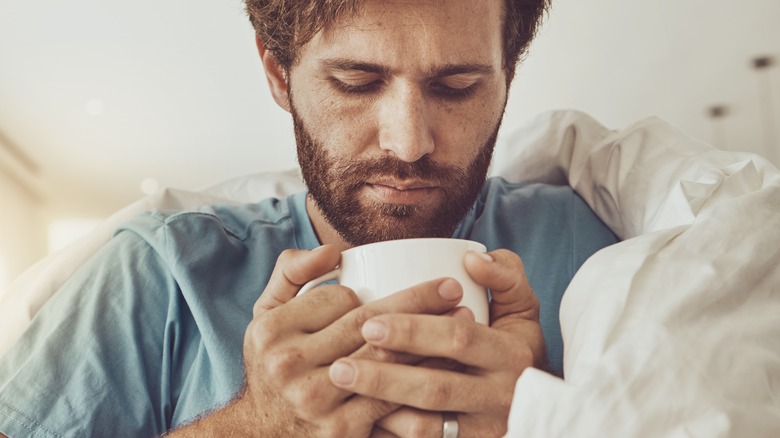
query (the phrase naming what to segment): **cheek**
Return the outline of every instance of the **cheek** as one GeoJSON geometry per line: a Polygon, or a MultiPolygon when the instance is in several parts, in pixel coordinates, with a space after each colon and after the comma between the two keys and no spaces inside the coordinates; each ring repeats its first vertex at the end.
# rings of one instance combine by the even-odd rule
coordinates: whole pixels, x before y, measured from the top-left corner
{"type": "Polygon", "coordinates": [[[330,150],[348,151],[352,152],[366,147],[375,125],[371,118],[373,111],[369,105],[363,105],[347,104],[344,100],[325,92],[314,92],[308,94],[306,99],[299,99],[294,96],[295,106],[312,136],[330,150]]]}
{"type": "Polygon", "coordinates": [[[504,94],[492,94],[483,99],[476,100],[468,105],[450,105],[442,109],[439,117],[437,131],[439,132],[437,141],[440,151],[449,155],[451,160],[456,160],[461,164],[470,163],[478,151],[493,134],[503,114],[504,102],[504,94]]]}

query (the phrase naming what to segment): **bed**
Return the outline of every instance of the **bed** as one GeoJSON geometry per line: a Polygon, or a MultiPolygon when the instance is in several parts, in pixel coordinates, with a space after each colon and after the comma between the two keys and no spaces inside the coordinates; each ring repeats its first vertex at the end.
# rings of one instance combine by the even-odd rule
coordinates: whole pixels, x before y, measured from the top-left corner
{"type": "MultiPolygon", "coordinates": [[[[644,119],[622,130],[610,130],[581,111],[552,111],[514,129],[507,129],[499,142],[491,173],[511,180],[571,185],[622,241],[595,254],[581,268],[567,290],[560,313],[565,349],[565,380],[536,369],[527,369],[517,381],[507,436],[608,436],[755,437],[780,435],[780,171],[758,155],[721,151],[685,135],[658,118],[644,119]]],[[[39,262],[15,281],[0,304],[0,355],[10,347],[40,308],[77,267],[109,239],[116,225],[140,212],[157,208],[189,210],[204,204],[249,202],[269,196],[281,196],[304,189],[296,170],[245,176],[198,191],[164,189],[116,213],[89,235],[64,250],[39,262]]]]}

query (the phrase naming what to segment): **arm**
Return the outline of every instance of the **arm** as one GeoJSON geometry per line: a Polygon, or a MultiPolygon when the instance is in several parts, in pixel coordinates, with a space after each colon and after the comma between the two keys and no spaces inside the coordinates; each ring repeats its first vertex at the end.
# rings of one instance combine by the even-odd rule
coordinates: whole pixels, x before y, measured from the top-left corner
{"type": "Polygon", "coordinates": [[[165,341],[170,338],[164,335],[170,294],[177,290],[176,282],[167,274],[164,260],[133,232],[122,232],[104,247],[99,254],[78,270],[37,315],[35,320],[15,346],[0,358],[0,431],[11,437],[52,434],[110,436],[121,430],[128,435],[153,436],[164,430],[165,415],[155,415],[167,401],[167,395],[159,383],[165,341]],[[74,407],[79,411],[79,415],[73,415],[74,407]],[[152,288],[154,293],[143,293],[152,288]]]}

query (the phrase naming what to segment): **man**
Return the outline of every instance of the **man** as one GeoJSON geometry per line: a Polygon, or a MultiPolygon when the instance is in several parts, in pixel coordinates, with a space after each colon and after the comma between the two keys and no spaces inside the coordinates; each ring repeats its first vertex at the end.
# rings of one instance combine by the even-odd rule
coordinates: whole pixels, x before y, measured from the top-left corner
{"type": "Polygon", "coordinates": [[[545,1],[462,0],[390,1],[247,1],[257,33],[257,45],[275,101],[292,114],[302,171],[309,193],[242,207],[211,207],[196,213],[149,213],[125,225],[110,243],[57,293],[13,350],[0,363],[0,431],[9,436],[153,435],[172,429],[171,436],[498,436],[504,434],[515,381],[527,366],[546,367],[560,375],[562,348],[556,314],[562,293],[577,268],[591,253],[615,241],[612,234],[568,188],[515,185],[485,178],[517,60],[530,41],[545,6],[545,1]],[[463,291],[453,279],[436,279],[362,306],[352,291],[337,285],[322,286],[294,299],[302,284],[336,267],[341,250],[369,242],[425,236],[468,238],[486,243],[488,255],[468,254],[463,263],[475,281],[491,290],[490,327],[476,324],[470,311],[456,306],[463,291]]]}

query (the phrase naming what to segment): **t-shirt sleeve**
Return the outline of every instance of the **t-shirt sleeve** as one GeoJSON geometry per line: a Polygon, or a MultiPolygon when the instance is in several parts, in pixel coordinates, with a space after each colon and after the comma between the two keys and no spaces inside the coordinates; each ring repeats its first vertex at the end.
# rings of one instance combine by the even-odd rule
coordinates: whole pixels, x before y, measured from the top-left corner
{"type": "Polygon", "coordinates": [[[117,436],[156,436],[167,430],[171,410],[172,390],[164,385],[171,366],[163,351],[175,352],[177,345],[165,345],[175,327],[168,323],[170,313],[175,311],[177,286],[159,254],[134,232],[121,232],[71,278],[38,313],[29,328],[13,348],[0,359],[0,431],[10,437],[117,436]]]}

